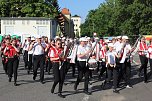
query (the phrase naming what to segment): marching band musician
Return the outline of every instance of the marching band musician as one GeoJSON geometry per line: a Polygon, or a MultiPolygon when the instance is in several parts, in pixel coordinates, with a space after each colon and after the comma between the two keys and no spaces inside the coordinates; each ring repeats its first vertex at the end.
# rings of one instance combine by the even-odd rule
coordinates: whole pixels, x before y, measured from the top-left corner
{"type": "MultiPolygon", "coordinates": [[[[102,67],[100,71],[100,72],[98,79],[99,77],[99,81],[101,77],[106,70],[107,70],[106,65],[106,61],[105,61],[107,49],[107,44],[105,43],[104,42],[102,38],[100,41],[100,43],[102,47],[100,50],[100,58],[99,56],[101,67],[102,67]]],[[[107,76],[107,71],[106,73],[106,78],[107,76]]]]}
{"type": "Polygon", "coordinates": [[[142,69],[144,69],[144,82],[147,83],[147,67],[148,61],[147,54],[147,50],[148,48],[146,44],[145,37],[142,37],[140,42],[139,51],[138,52],[141,64],[141,67],[140,67],[138,72],[140,73],[138,73],[139,77],[140,77],[142,69]]]}
{"type": "Polygon", "coordinates": [[[4,54],[4,50],[6,46],[5,42],[7,38],[5,38],[2,40],[1,47],[1,56],[2,60],[3,68],[5,72],[6,75],[7,73],[7,67],[6,58],[4,54]]]}
{"type": "MultiPolygon", "coordinates": [[[[27,72],[29,75],[33,65],[33,54],[34,48],[33,48],[30,50],[29,51],[30,47],[28,47],[28,65],[27,72]]],[[[31,38],[31,42],[30,42],[29,46],[31,46],[35,40],[34,38],[31,38]]]]}
{"type": "Polygon", "coordinates": [[[50,54],[49,55],[50,59],[52,63],[53,70],[54,76],[54,81],[51,91],[51,93],[54,93],[55,88],[58,83],[59,83],[58,96],[62,98],[66,98],[64,97],[66,96],[62,95],[62,91],[65,75],[65,69],[63,65],[61,68],[62,69],[59,69],[61,64],[62,61],[63,63],[63,60],[60,56],[60,55],[63,51],[63,49],[61,45],[62,45],[61,40],[62,39],[56,39],[55,46],[52,46],[49,51],[50,54]]]}
{"type": "Polygon", "coordinates": [[[150,41],[150,45],[148,47],[149,58],[150,70],[150,75],[148,76],[151,76],[152,72],[152,38],[150,41]]]}
{"type": "Polygon", "coordinates": [[[43,85],[44,83],[44,68],[45,58],[44,53],[46,46],[47,45],[43,44],[42,45],[41,38],[42,37],[38,36],[37,35],[36,40],[35,42],[34,40],[30,46],[29,50],[32,50],[33,48],[33,78],[34,82],[37,76],[37,71],[40,66],[40,81],[43,85]]]}
{"type": "Polygon", "coordinates": [[[30,36],[28,37],[27,38],[24,43],[22,47],[23,47],[23,52],[24,50],[23,54],[24,64],[25,70],[27,68],[28,64],[28,51],[29,45],[31,41],[31,37],[30,36]]]}
{"type": "Polygon", "coordinates": [[[120,59],[120,66],[119,71],[120,69],[118,79],[118,86],[122,78],[126,79],[125,80],[126,86],[126,88],[131,88],[130,79],[131,66],[129,53],[131,52],[131,47],[129,43],[128,42],[128,38],[129,40],[128,36],[122,36],[122,51],[121,49],[122,54],[121,52],[122,55],[120,59]]]}
{"type": "Polygon", "coordinates": [[[52,48],[50,47],[55,47],[55,40],[51,39],[50,40],[50,44],[48,44],[45,50],[47,53],[48,62],[48,66],[46,66],[46,73],[47,71],[50,76],[50,70],[52,67],[52,63],[49,57],[51,53],[48,51],[52,48]]]}
{"type": "Polygon", "coordinates": [[[19,52],[19,47],[17,47],[17,45],[15,44],[17,44],[15,39],[10,40],[8,37],[6,40],[6,46],[4,50],[4,54],[7,58],[7,64],[8,72],[9,82],[11,82],[12,76],[13,73],[14,75],[14,86],[17,86],[17,71],[19,63],[19,57],[18,59],[19,55],[20,50],[19,52]]]}
{"type": "Polygon", "coordinates": [[[76,91],[77,90],[77,86],[78,86],[83,77],[83,74],[85,76],[84,85],[84,93],[88,94],[89,95],[92,93],[88,92],[88,88],[89,78],[89,69],[86,65],[86,61],[89,55],[90,51],[86,45],[86,40],[87,42],[86,38],[82,37],[81,39],[80,37],[80,45],[78,46],[77,55],[78,65],[77,63],[78,67],[78,76],[74,86],[74,90],[76,91]]]}
{"type": "Polygon", "coordinates": [[[111,77],[113,73],[113,87],[114,85],[113,90],[114,93],[119,93],[118,89],[117,91],[117,87],[118,73],[118,68],[116,64],[116,56],[118,59],[118,56],[116,52],[115,52],[113,48],[114,48],[114,47],[113,43],[109,43],[108,45],[109,49],[106,53],[106,64],[108,77],[106,81],[106,83],[109,83],[111,81],[111,77]]]}

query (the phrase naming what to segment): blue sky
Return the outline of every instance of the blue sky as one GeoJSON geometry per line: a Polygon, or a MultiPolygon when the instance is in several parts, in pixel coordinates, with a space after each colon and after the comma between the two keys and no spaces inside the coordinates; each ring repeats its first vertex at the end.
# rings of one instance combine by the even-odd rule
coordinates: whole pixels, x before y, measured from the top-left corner
{"type": "Polygon", "coordinates": [[[80,16],[81,16],[82,20],[82,22],[84,22],[86,17],[88,13],[89,10],[90,12],[90,10],[98,8],[98,7],[100,4],[101,3],[102,3],[106,0],[58,0],[59,4],[59,6],[62,8],[60,9],[64,8],[68,8],[70,11],[72,15],[72,16],[76,14],[80,16]]]}

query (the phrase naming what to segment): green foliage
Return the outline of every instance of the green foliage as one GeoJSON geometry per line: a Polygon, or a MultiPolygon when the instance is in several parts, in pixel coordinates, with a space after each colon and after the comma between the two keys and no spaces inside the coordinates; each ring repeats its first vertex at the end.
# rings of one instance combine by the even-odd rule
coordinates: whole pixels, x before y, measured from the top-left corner
{"type": "Polygon", "coordinates": [[[57,0],[1,0],[0,3],[0,16],[3,17],[42,17],[53,18],[57,16],[59,11],[59,9],[58,5],[57,0]]]}
{"type": "Polygon", "coordinates": [[[150,0],[108,0],[104,3],[100,4],[100,5],[97,9],[93,10],[90,10],[88,15],[85,21],[81,26],[81,34],[84,35],[90,35],[90,37],[93,33],[94,32],[98,33],[98,36],[112,36],[126,34],[126,35],[130,35],[137,34],[135,35],[142,34],[148,34],[152,33],[152,29],[151,31],[152,25],[152,1],[150,0]]]}

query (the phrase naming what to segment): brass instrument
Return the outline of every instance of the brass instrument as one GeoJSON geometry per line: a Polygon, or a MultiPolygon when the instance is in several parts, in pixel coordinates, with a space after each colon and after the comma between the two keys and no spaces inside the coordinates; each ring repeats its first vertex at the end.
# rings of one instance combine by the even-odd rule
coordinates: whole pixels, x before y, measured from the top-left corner
{"type": "MultiPolygon", "coordinates": [[[[72,52],[72,50],[74,46],[74,42],[69,42],[66,46],[64,50],[59,56],[62,60],[68,59],[67,58],[72,52]]],[[[59,68],[59,70],[60,70],[64,63],[64,61],[63,61],[59,68]]]]}

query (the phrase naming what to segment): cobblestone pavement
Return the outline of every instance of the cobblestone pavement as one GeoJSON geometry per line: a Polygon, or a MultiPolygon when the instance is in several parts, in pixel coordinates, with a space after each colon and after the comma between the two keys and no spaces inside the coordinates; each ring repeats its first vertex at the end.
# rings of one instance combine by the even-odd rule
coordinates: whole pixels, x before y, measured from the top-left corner
{"type": "Polygon", "coordinates": [[[100,81],[98,80],[96,74],[95,74],[93,78],[90,82],[93,84],[89,86],[89,87],[92,92],[92,95],[87,95],[83,93],[84,82],[83,84],[83,82],[78,86],[79,92],[77,93],[75,93],[73,89],[74,83],[76,80],[76,78],[72,78],[71,76],[71,72],[70,71],[66,77],[65,83],[63,87],[63,95],[67,96],[64,99],[57,96],[58,86],[55,91],[56,92],[55,94],[51,94],[50,90],[52,86],[53,82],[52,83],[53,79],[52,71],[51,70],[51,75],[45,74],[45,84],[40,84],[42,83],[38,82],[39,76],[38,76],[36,81],[33,81],[32,76],[33,78],[32,73],[29,75],[28,75],[26,70],[24,70],[24,66],[22,58],[20,60],[20,64],[18,70],[18,86],[14,86],[13,84],[13,80],[9,84],[8,79],[6,74],[5,76],[4,70],[3,72],[1,61],[0,64],[0,101],[152,101],[152,81],[151,83],[152,77],[149,78],[149,83],[145,84],[143,81],[143,78],[138,78],[137,73],[137,68],[139,68],[139,66],[132,65],[132,75],[131,81],[133,86],[134,87],[130,89],[123,87],[119,88],[120,92],[120,94],[116,94],[112,92],[112,89],[108,89],[104,90],[102,89],[101,85],[103,81],[102,80],[100,81]]]}

